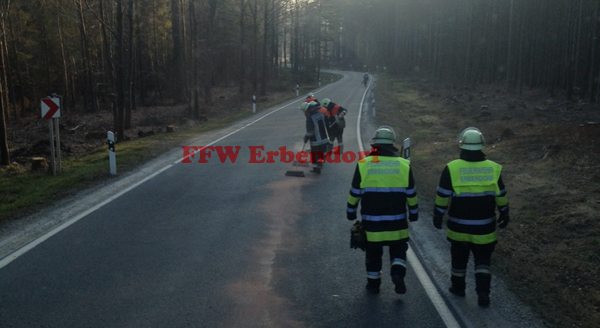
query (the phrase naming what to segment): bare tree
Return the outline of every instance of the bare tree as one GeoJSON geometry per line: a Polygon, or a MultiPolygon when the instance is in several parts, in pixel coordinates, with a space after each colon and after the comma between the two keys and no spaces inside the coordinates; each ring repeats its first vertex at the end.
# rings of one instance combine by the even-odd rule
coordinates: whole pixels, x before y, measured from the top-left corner
{"type": "Polygon", "coordinates": [[[6,124],[6,112],[8,103],[7,90],[5,86],[6,80],[6,71],[7,69],[5,60],[4,60],[7,48],[5,43],[6,37],[5,21],[9,11],[10,5],[10,0],[2,1],[2,5],[0,7],[0,31],[3,35],[0,39],[0,65],[2,69],[2,76],[0,76],[0,165],[10,165],[10,155],[8,145],[8,140],[6,124]]]}

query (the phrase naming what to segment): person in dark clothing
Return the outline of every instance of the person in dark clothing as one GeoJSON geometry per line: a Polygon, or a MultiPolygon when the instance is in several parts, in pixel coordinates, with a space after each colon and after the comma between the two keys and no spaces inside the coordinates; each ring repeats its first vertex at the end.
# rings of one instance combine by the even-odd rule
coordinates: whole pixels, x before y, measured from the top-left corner
{"type": "Polygon", "coordinates": [[[312,168],[311,172],[320,174],[323,167],[326,152],[328,151],[330,143],[328,131],[328,127],[329,115],[326,109],[322,107],[317,103],[313,101],[314,102],[305,102],[300,105],[300,109],[305,113],[306,119],[306,133],[304,139],[304,143],[310,141],[311,148],[310,159],[312,168]]]}
{"type": "Polygon", "coordinates": [[[461,149],[460,158],[447,164],[442,173],[437,191],[433,219],[434,226],[438,229],[442,229],[442,223],[444,215],[448,211],[447,230],[447,238],[451,244],[451,254],[452,260],[450,293],[461,297],[465,296],[467,265],[471,251],[474,257],[476,290],[479,306],[489,306],[490,300],[491,271],[490,270],[491,256],[497,242],[496,229],[496,208],[499,213],[498,223],[500,228],[506,227],[509,221],[509,207],[507,199],[507,193],[501,176],[502,166],[492,161],[488,160],[482,150],[484,146],[484,137],[477,128],[470,127],[464,130],[459,136],[458,142],[461,149]]]}
{"type": "Polygon", "coordinates": [[[382,259],[385,245],[389,247],[392,281],[395,286],[395,292],[399,294],[407,293],[404,281],[407,266],[406,253],[408,249],[409,231],[409,221],[418,221],[418,198],[410,162],[397,154],[398,149],[394,147],[395,133],[390,126],[381,126],[375,133],[372,144],[374,151],[367,157],[358,161],[347,202],[347,220],[357,220],[357,210],[360,201],[361,209],[362,225],[366,234],[366,251],[367,291],[379,294],[381,281],[382,259]]]}
{"type": "Polygon", "coordinates": [[[332,146],[336,139],[337,141],[337,146],[339,146],[339,151],[341,155],[343,152],[343,132],[346,124],[344,116],[349,112],[344,108],[337,104],[333,102],[328,98],[324,98],[322,104],[322,106],[327,109],[330,118],[329,127],[329,135],[332,146]]]}

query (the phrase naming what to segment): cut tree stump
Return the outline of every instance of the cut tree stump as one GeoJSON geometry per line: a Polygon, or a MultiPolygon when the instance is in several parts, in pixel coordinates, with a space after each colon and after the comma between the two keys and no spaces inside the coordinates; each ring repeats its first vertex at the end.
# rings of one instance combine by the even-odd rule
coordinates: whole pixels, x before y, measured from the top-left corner
{"type": "Polygon", "coordinates": [[[173,125],[170,125],[166,126],[166,131],[167,133],[171,133],[174,132],[174,127],[173,125]]]}
{"type": "Polygon", "coordinates": [[[40,171],[47,172],[49,167],[46,158],[42,157],[33,157],[31,160],[32,166],[31,170],[34,171],[40,171]]]}

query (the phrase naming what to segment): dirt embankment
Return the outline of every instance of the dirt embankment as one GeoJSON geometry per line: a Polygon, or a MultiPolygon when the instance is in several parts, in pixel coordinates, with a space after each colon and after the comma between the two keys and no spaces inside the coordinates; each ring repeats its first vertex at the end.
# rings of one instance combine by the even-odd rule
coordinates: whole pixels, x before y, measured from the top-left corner
{"type": "MultiPolygon", "coordinates": [[[[412,160],[420,190],[435,190],[442,169],[448,161],[458,156],[457,136],[467,126],[476,126],[484,133],[487,145],[484,151],[490,159],[503,164],[503,178],[507,188],[511,211],[511,223],[503,234],[493,258],[494,272],[503,276],[518,295],[552,325],[563,327],[595,327],[600,320],[600,290],[594,286],[600,285],[600,223],[597,219],[600,207],[600,107],[584,100],[568,101],[561,97],[551,98],[548,92],[536,90],[524,90],[522,95],[491,86],[466,87],[417,78],[393,79],[381,77],[378,84],[378,119],[402,130],[401,137],[411,136],[415,156],[412,160]]],[[[421,195],[425,211],[432,206],[432,195],[421,195]]]]}

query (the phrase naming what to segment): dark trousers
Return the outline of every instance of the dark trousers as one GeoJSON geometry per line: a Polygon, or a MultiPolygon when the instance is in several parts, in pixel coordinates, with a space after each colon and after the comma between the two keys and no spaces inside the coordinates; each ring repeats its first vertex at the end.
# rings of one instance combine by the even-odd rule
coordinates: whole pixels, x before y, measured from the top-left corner
{"type": "Polygon", "coordinates": [[[329,131],[330,143],[331,141],[332,145],[337,138],[337,140],[338,145],[343,145],[343,129],[337,128],[333,128],[329,131]]]}
{"type": "MultiPolygon", "coordinates": [[[[365,253],[366,261],[366,267],[369,283],[373,283],[379,285],[380,281],[379,273],[382,268],[382,259],[384,250],[384,246],[379,243],[373,243],[367,242],[365,253]]],[[[389,256],[391,267],[391,274],[392,276],[396,275],[404,278],[406,271],[406,253],[408,249],[408,243],[407,241],[389,245],[389,256]]]]}
{"type": "Polygon", "coordinates": [[[325,143],[327,144],[319,145],[314,145],[316,146],[311,145],[310,162],[312,165],[312,167],[323,167],[325,156],[328,150],[329,143],[325,143]]]}
{"type": "Polygon", "coordinates": [[[491,261],[491,256],[495,248],[495,244],[489,244],[481,245],[464,242],[451,242],[451,251],[452,261],[451,280],[453,288],[457,290],[464,290],[466,286],[465,278],[470,254],[472,251],[474,259],[474,268],[477,293],[490,293],[491,275],[490,267],[491,261]]]}

